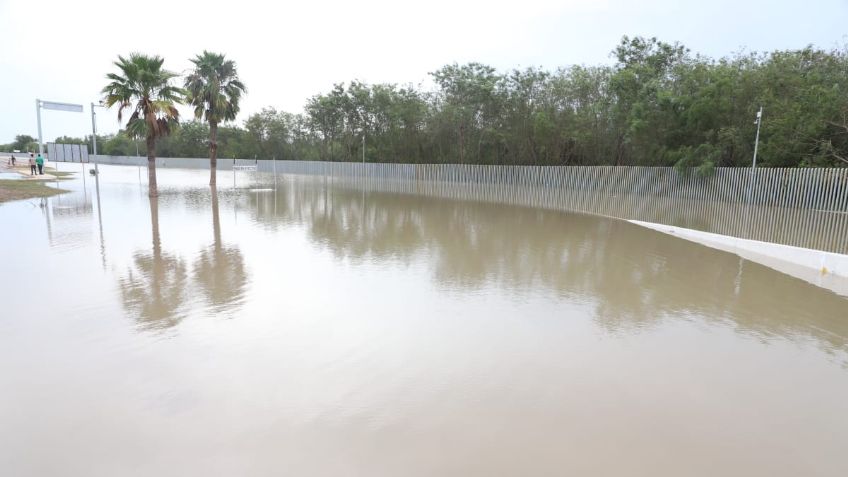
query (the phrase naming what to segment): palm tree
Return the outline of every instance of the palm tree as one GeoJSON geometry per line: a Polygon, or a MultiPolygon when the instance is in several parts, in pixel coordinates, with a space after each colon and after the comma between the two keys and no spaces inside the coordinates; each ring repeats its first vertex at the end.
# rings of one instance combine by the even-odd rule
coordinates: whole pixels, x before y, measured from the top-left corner
{"type": "Polygon", "coordinates": [[[242,95],[246,90],[245,85],[239,80],[235,63],[231,60],[227,60],[223,54],[205,51],[191,60],[194,65],[194,70],[185,78],[185,86],[188,96],[188,102],[195,107],[194,113],[197,119],[202,118],[210,124],[210,185],[216,185],[217,153],[217,127],[220,122],[234,120],[239,111],[239,102],[242,95]]]}
{"type": "Polygon", "coordinates": [[[107,77],[111,82],[103,88],[104,104],[108,107],[118,104],[118,121],[122,120],[125,108],[133,111],[126,124],[126,132],[132,138],[146,138],[148,161],[149,194],[152,198],[157,195],[155,160],[156,152],[155,146],[158,139],[167,135],[178,126],[179,114],[175,106],[184,100],[184,90],[170,85],[170,81],[178,75],[161,68],[164,60],[158,56],[150,56],[133,52],[128,59],[120,55],[114,65],[120,69],[120,73],[109,73],[107,77]]]}

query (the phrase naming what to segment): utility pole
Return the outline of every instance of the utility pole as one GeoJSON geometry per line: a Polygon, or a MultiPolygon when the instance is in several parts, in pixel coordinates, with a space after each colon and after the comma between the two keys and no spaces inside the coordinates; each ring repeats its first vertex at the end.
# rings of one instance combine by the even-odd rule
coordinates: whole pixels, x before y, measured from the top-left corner
{"type": "Polygon", "coordinates": [[[362,162],[364,165],[365,161],[365,135],[363,132],[362,139],[362,162]]]}

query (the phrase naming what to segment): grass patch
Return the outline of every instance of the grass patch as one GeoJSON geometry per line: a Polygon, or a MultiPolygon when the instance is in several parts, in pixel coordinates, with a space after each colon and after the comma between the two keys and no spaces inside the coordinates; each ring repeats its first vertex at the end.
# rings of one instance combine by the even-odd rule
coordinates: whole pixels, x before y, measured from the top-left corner
{"type": "Polygon", "coordinates": [[[17,200],[34,198],[47,197],[64,193],[68,191],[47,186],[44,182],[40,181],[20,180],[6,180],[0,180],[0,203],[17,200]]]}
{"type": "MultiPolygon", "coordinates": [[[[54,168],[50,167],[44,167],[44,174],[49,174],[59,179],[67,179],[72,178],[73,175],[78,173],[78,171],[59,171],[54,168]]],[[[0,169],[0,172],[17,172],[25,176],[30,177],[30,170],[29,166],[23,166],[19,164],[13,168],[0,169]]]]}
{"type": "Polygon", "coordinates": [[[59,171],[53,169],[45,168],[45,173],[48,173],[58,178],[65,178],[74,174],[77,172],[59,171]]]}

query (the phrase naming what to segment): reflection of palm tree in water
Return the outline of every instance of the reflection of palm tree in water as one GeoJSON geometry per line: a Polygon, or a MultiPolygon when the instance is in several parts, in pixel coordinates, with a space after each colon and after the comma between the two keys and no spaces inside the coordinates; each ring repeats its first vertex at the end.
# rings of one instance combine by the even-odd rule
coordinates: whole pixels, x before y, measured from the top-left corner
{"type": "Polygon", "coordinates": [[[203,250],[195,261],[194,272],[195,278],[210,305],[217,311],[222,311],[232,306],[239,304],[247,281],[247,276],[242,255],[239,249],[234,247],[224,246],[221,239],[218,196],[216,187],[212,185],[211,190],[213,231],[214,239],[213,245],[203,250]]]}
{"type": "Polygon", "coordinates": [[[139,251],[133,255],[133,265],[129,269],[126,277],[120,280],[122,298],[126,308],[136,314],[141,327],[151,329],[162,329],[176,325],[182,318],[179,310],[185,298],[187,282],[187,274],[184,262],[177,257],[162,251],[158,219],[158,199],[152,196],[148,199],[150,203],[153,252],[139,251]]]}

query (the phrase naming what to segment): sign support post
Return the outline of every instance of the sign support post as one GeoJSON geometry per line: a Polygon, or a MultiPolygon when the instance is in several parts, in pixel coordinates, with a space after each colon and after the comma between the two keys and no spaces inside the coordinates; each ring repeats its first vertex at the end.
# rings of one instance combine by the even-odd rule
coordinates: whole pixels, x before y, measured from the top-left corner
{"type": "Polygon", "coordinates": [[[45,101],[38,99],[36,99],[38,134],[38,138],[39,154],[43,154],[44,150],[43,149],[42,125],[41,118],[41,109],[47,109],[72,112],[83,112],[83,106],[75,104],[45,101]]]}

